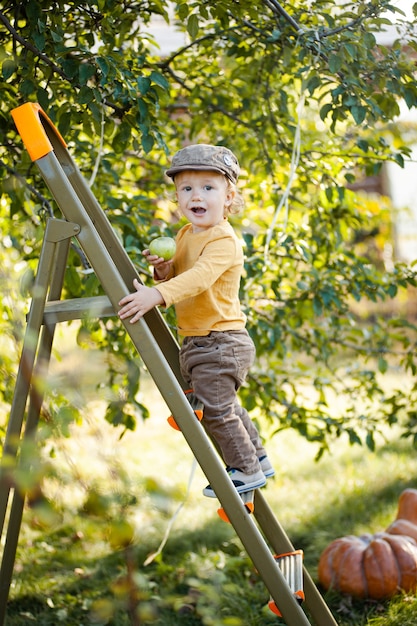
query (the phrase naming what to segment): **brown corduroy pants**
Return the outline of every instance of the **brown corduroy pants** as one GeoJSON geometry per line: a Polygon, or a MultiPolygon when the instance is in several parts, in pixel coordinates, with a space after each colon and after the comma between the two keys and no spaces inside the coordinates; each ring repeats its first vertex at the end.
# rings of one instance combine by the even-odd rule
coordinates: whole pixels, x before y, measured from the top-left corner
{"type": "Polygon", "coordinates": [[[203,417],[205,428],[217,443],[226,465],[240,470],[251,475],[260,469],[259,459],[267,453],[262,445],[259,433],[247,412],[238,402],[237,391],[244,382],[255,357],[255,347],[246,330],[241,330],[220,332],[214,331],[207,336],[195,337],[185,337],[180,352],[180,367],[184,379],[193,390],[194,394],[204,405],[203,417]]]}

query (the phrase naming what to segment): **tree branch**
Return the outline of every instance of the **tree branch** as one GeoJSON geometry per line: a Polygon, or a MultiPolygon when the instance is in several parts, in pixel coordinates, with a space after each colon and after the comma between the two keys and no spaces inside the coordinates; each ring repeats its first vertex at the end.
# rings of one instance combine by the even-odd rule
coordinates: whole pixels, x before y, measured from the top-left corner
{"type": "Polygon", "coordinates": [[[299,25],[282,7],[276,0],[264,0],[264,4],[273,10],[273,12],[278,13],[299,33],[303,33],[303,29],[299,25]]]}
{"type": "MultiPolygon", "coordinates": [[[[16,41],[17,41],[25,48],[29,50],[40,59],[62,78],[70,83],[71,83],[71,79],[66,74],[60,67],[50,60],[48,56],[44,54],[31,43],[19,35],[15,28],[11,24],[5,15],[0,11],[0,21],[10,33],[16,41]]],[[[105,99],[104,99],[102,104],[111,108],[116,115],[121,118],[126,113],[130,106],[121,107],[105,99]]]]}
{"type": "Polygon", "coordinates": [[[40,193],[34,186],[27,182],[27,180],[14,169],[8,166],[4,161],[0,159],[0,166],[4,167],[7,172],[13,176],[14,176],[24,184],[35,197],[39,200],[43,207],[47,212],[50,217],[54,216],[53,210],[50,203],[47,198],[40,193]]]}
{"type": "Polygon", "coordinates": [[[56,65],[44,54],[38,50],[35,46],[25,39],[19,35],[19,34],[11,24],[4,14],[0,11],[0,21],[5,27],[12,35],[15,40],[19,42],[22,46],[29,50],[34,54],[39,57],[42,61],[50,67],[64,79],[69,80],[65,73],[60,67],[56,65]]]}

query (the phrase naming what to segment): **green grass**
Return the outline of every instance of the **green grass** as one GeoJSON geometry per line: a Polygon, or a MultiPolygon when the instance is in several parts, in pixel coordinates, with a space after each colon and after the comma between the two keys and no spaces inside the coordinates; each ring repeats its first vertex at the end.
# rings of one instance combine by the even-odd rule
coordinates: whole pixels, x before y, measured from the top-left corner
{"type": "MultiPolygon", "coordinates": [[[[207,480],[197,466],[188,497],[176,519],[162,554],[148,565],[143,563],[158,547],[179,504],[184,501],[192,467],[193,457],[181,434],[170,429],[166,422],[169,411],[150,382],[142,400],[152,406],[152,417],[119,441],[120,432],[103,421],[101,400],[87,397],[83,425],[71,427],[71,436],[47,441],[44,452],[49,470],[42,487],[50,505],[41,500],[39,506],[26,506],[7,611],[7,626],[47,625],[84,626],[94,624],[115,626],[149,624],[160,626],[266,626],[283,623],[266,608],[269,595],[231,526],[221,521],[216,514],[217,502],[200,495],[207,480]]],[[[322,551],[335,537],[384,530],[395,517],[398,497],[405,487],[417,487],[417,458],[409,443],[388,432],[389,442],[381,442],[375,455],[361,446],[351,447],[341,440],[318,464],[314,460],[317,449],[294,433],[283,433],[266,443],[278,474],[265,491],[266,498],[296,548],[304,549],[305,563],[313,579],[317,580],[317,564],[322,551]]],[[[324,595],[339,626],[409,626],[417,624],[417,597],[409,593],[386,602],[360,601],[331,592],[324,595]]]]}

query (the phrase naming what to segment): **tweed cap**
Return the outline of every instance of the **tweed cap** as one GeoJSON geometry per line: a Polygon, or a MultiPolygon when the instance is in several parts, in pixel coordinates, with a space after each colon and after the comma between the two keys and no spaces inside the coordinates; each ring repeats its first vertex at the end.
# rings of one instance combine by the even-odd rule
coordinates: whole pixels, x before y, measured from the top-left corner
{"type": "Polygon", "coordinates": [[[179,151],[173,156],[171,166],[166,172],[166,175],[174,179],[175,175],[182,171],[190,170],[205,171],[205,170],[218,172],[226,176],[233,183],[237,182],[240,171],[239,163],[235,155],[228,148],[221,146],[206,144],[196,144],[187,146],[179,151]]]}

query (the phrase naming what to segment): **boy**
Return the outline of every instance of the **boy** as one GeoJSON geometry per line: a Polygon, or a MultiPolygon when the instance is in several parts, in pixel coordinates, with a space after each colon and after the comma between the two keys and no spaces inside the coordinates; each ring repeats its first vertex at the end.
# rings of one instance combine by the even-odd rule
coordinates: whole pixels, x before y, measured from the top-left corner
{"type": "MultiPolygon", "coordinates": [[[[239,174],[239,164],[234,154],[225,147],[205,144],[196,144],[185,147],[174,155],[171,166],[166,173],[174,181],[179,209],[189,222],[178,232],[176,240],[177,248],[174,258],[168,261],[144,251],[148,261],[154,268],[156,287],[147,287],[134,280],[135,292],[121,299],[119,315],[121,319],[129,318],[133,324],[154,306],[175,306],[179,334],[184,337],[180,351],[180,367],[184,379],[204,406],[203,418],[206,429],[218,444],[231,479],[238,492],[242,493],[265,485],[266,478],[274,475],[274,470],[263,447],[257,430],[247,412],[237,401],[237,391],[244,381],[255,356],[255,348],[245,328],[245,317],[241,309],[238,295],[243,263],[242,246],[227,218],[228,214],[241,204],[235,187],[239,174]]],[[[202,492],[209,497],[216,497],[209,484],[202,492]]]]}

